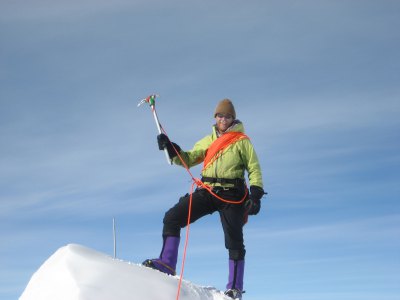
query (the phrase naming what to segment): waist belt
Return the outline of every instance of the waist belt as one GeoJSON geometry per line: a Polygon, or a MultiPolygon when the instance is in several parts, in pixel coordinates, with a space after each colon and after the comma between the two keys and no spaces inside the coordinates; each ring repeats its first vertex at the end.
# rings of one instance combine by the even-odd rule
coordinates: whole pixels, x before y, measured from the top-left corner
{"type": "Polygon", "coordinates": [[[202,177],[201,181],[203,182],[212,183],[227,184],[232,184],[236,187],[243,187],[245,183],[244,179],[238,178],[233,179],[225,178],[204,177],[202,177]]]}

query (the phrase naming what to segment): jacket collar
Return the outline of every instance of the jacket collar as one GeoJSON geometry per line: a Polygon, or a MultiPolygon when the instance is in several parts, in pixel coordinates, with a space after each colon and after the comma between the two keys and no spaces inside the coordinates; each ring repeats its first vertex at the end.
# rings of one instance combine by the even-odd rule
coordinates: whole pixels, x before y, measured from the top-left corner
{"type": "MultiPolygon", "coordinates": [[[[243,123],[239,120],[235,119],[232,124],[225,132],[233,132],[231,131],[238,132],[243,132],[244,134],[244,128],[243,123]]],[[[217,129],[217,127],[215,123],[213,126],[213,137],[214,135],[216,139],[217,138],[221,135],[217,129]]]]}

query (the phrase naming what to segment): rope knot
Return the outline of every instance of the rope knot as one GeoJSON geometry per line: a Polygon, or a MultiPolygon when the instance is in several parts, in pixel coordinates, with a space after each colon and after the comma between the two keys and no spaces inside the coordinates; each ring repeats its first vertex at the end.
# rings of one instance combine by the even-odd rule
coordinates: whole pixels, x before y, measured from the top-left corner
{"type": "Polygon", "coordinates": [[[201,187],[205,184],[200,180],[202,179],[197,178],[193,178],[194,183],[199,187],[201,187]]]}

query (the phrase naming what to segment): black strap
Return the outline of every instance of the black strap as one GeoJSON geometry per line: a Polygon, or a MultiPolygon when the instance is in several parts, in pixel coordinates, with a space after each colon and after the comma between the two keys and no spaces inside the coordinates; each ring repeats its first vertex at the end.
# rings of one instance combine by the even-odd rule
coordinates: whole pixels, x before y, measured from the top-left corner
{"type": "Polygon", "coordinates": [[[202,182],[212,183],[227,184],[232,184],[236,187],[242,187],[244,184],[244,179],[238,178],[233,179],[227,178],[222,178],[206,177],[202,177],[202,182]]]}

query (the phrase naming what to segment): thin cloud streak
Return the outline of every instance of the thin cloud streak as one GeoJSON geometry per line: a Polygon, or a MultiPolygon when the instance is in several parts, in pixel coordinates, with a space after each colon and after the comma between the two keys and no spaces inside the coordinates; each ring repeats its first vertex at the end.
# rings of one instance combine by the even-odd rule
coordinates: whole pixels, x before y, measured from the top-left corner
{"type": "MultiPolygon", "coordinates": [[[[161,121],[173,140],[186,150],[211,130],[215,105],[221,98],[231,98],[258,153],[264,174],[265,188],[269,193],[263,201],[261,213],[245,226],[247,251],[246,297],[253,300],[271,297],[277,300],[340,300],[393,299],[400,293],[391,280],[396,276],[392,261],[400,246],[397,241],[399,222],[397,196],[399,192],[399,81],[398,2],[354,1],[341,2],[323,1],[274,1],[170,1],[38,1],[28,3],[17,1],[1,1],[0,10],[2,47],[0,65],[2,83],[0,105],[0,212],[2,244],[0,257],[8,263],[0,276],[7,279],[6,286],[0,288],[0,298],[10,300],[18,297],[32,274],[53,251],[71,241],[110,253],[110,219],[115,216],[119,225],[121,254],[124,259],[139,262],[151,255],[159,255],[163,213],[189,190],[191,182],[184,169],[168,166],[162,153],[157,148],[154,122],[148,107],[136,108],[137,101],[151,93],[161,94],[158,104],[161,121]]],[[[193,225],[189,277],[223,288],[226,275],[223,262],[227,259],[218,217],[215,215],[193,225]],[[210,275],[209,266],[216,268],[210,275]]],[[[193,174],[201,173],[198,166],[193,174]]]]}
{"type": "Polygon", "coordinates": [[[367,218],[359,220],[355,220],[339,222],[332,224],[322,224],[314,226],[298,227],[293,228],[272,230],[268,229],[261,232],[257,230],[252,230],[248,235],[253,239],[263,239],[278,242],[285,242],[301,241],[306,242],[321,241],[328,241],[333,243],[350,241],[356,243],[361,242],[374,243],[378,241],[381,243],[387,242],[394,245],[399,244],[395,241],[390,241],[391,237],[396,236],[400,234],[400,214],[394,214],[379,217],[367,218]]]}

